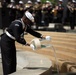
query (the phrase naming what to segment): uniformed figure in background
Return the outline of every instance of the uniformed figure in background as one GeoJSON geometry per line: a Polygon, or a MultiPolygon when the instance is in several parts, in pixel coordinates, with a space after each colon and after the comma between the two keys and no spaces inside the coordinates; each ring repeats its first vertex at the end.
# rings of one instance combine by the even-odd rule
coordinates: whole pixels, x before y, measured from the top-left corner
{"type": "Polygon", "coordinates": [[[1,35],[1,51],[2,59],[3,71],[3,75],[7,75],[12,73],[16,71],[16,63],[17,65],[16,56],[16,52],[15,41],[17,41],[17,42],[26,46],[30,46],[31,45],[27,42],[26,41],[24,38],[24,33],[25,31],[36,37],[41,38],[45,38],[43,35],[35,31],[30,28],[31,24],[30,26],[30,22],[34,22],[34,18],[30,12],[26,11],[23,17],[17,20],[13,21],[10,25],[5,31],[5,33],[1,35]]]}
{"type": "Polygon", "coordinates": [[[71,7],[72,10],[70,12],[70,16],[69,14],[70,20],[70,26],[73,31],[75,28],[76,15],[76,1],[74,0],[72,0],[71,7]]]}
{"type": "Polygon", "coordinates": [[[20,0],[18,4],[17,6],[16,4],[16,19],[21,18],[23,16],[25,9],[24,11],[25,7],[23,1],[20,0]]]}
{"type": "Polygon", "coordinates": [[[47,26],[49,25],[50,22],[51,24],[52,20],[52,12],[51,14],[52,10],[52,6],[51,2],[47,0],[45,3],[44,5],[43,3],[42,10],[42,21],[44,21],[44,25],[47,26]]]}
{"type": "Polygon", "coordinates": [[[14,0],[11,0],[10,5],[9,3],[7,7],[9,11],[8,14],[9,12],[9,21],[10,23],[16,19],[16,5],[14,0]]]}
{"type": "Polygon", "coordinates": [[[57,23],[62,23],[63,12],[64,10],[63,0],[59,0],[57,7],[56,5],[57,15],[57,23]]]}
{"type": "Polygon", "coordinates": [[[70,0],[67,2],[66,9],[67,7],[66,16],[66,21],[68,24],[70,19],[69,18],[69,12],[70,12],[69,8],[71,4],[71,0],[70,0]]]}
{"type": "Polygon", "coordinates": [[[8,3],[4,0],[2,3],[2,24],[3,32],[5,28],[9,26],[10,22],[9,24],[9,12],[8,14],[9,10],[7,7],[8,3]]]}
{"type": "Polygon", "coordinates": [[[35,17],[36,29],[38,29],[38,26],[41,26],[42,14],[41,10],[42,12],[42,4],[40,0],[37,0],[37,1],[34,7],[35,16],[33,17],[35,17]]]}
{"type": "Polygon", "coordinates": [[[56,5],[53,5],[53,8],[51,13],[52,13],[53,18],[52,22],[55,23],[57,23],[57,10],[56,5]]]}
{"type": "Polygon", "coordinates": [[[33,10],[33,4],[31,0],[28,0],[26,4],[25,5],[25,12],[27,10],[31,12],[32,14],[33,10]]]}
{"type": "Polygon", "coordinates": [[[52,23],[53,17],[52,13],[53,5],[50,1],[46,1],[46,6],[48,6],[47,10],[48,12],[49,23],[52,23]]]}
{"type": "Polygon", "coordinates": [[[70,1],[69,1],[67,5],[69,17],[68,16],[69,20],[70,26],[72,30],[75,28],[76,15],[76,1],[74,0],[70,1]]]}
{"type": "Polygon", "coordinates": [[[75,27],[76,25],[76,0],[75,0],[74,5],[75,17],[75,27]]]}

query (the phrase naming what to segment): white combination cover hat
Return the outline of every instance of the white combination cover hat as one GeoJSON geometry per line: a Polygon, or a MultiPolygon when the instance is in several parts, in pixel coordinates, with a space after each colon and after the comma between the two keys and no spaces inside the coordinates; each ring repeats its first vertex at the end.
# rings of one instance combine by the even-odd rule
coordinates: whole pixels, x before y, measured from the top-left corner
{"type": "Polygon", "coordinates": [[[26,10],[25,15],[30,21],[34,22],[34,18],[32,14],[28,11],[27,12],[26,10]]]}
{"type": "Polygon", "coordinates": [[[37,0],[37,2],[41,2],[41,0],[37,0]]]}
{"type": "Polygon", "coordinates": [[[33,2],[29,0],[27,3],[31,3],[33,2]]]}
{"type": "Polygon", "coordinates": [[[76,3],[76,1],[74,0],[71,1],[75,3],[76,3]]]}
{"type": "Polygon", "coordinates": [[[47,0],[46,3],[50,3],[51,2],[47,0]]]}
{"type": "Polygon", "coordinates": [[[14,0],[11,0],[11,2],[14,2],[14,0]]]}
{"type": "Polygon", "coordinates": [[[62,2],[64,1],[62,0],[58,0],[62,2]]]}
{"type": "Polygon", "coordinates": [[[19,1],[20,4],[23,4],[23,1],[19,1]]]}

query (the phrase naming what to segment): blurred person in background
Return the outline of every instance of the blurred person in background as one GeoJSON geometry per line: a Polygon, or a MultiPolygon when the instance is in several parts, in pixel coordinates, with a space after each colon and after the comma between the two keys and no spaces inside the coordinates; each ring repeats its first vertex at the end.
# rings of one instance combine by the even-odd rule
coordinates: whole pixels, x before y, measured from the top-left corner
{"type": "Polygon", "coordinates": [[[56,23],[62,23],[63,13],[64,9],[63,0],[59,0],[57,5],[56,6],[57,14],[57,18],[56,23]]]}
{"type": "Polygon", "coordinates": [[[9,10],[7,6],[8,6],[9,2],[6,2],[6,0],[3,0],[2,5],[2,28],[4,33],[5,28],[9,26],[10,25],[9,18],[9,10]]]}
{"type": "Polygon", "coordinates": [[[21,18],[23,15],[25,11],[24,10],[25,7],[23,1],[20,0],[18,4],[17,6],[16,4],[16,19],[21,18]]]}
{"type": "Polygon", "coordinates": [[[33,6],[33,4],[31,0],[28,0],[26,4],[25,5],[25,10],[26,10],[33,6]]]}
{"type": "Polygon", "coordinates": [[[9,21],[10,23],[16,19],[16,5],[14,0],[11,0],[11,1],[8,5],[7,7],[9,11],[8,14],[9,12],[9,21]]]}
{"type": "Polygon", "coordinates": [[[25,11],[27,11],[27,10],[33,14],[33,4],[31,0],[28,0],[26,4],[25,5],[25,11]]]}
{"type": "Polygon", "coordinates": [[[51,2],[47,0],[45,3],[46,4],[42,6],[42,21],[44,21],[44,25],[47,26],[48,26],[51,21],[52,23],[52,16],[53,18],[51,11],[52,13],[52,3],[51,2]]]}
{"type": "Polygon", "coordinates": [[[75,28],[76,16],[76,1],[75,0],[71,0],[73,1],[68,2],[67,6],[68,10],[69,18],[70,26],[71,30],[74,30],[75,28]]]}
{"type": "Polygon", "coordinates": [[[35,6],[34,7],[35,17],[34,15],[36,25],[36,29],[38,29],[38,26],[41,26],[42,16],[42,11],[41,13],[42,9],[42,2],[39,0],[37,0],[35,6]]]}

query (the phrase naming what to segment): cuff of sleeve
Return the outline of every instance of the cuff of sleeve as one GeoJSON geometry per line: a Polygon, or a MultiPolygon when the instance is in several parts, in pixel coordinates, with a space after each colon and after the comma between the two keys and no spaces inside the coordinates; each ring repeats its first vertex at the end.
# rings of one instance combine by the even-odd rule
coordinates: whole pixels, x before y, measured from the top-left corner
{"type": "Polygon", "coordinates": [[[41,38],[43,38],[43,35],[41,35],[41,38]]]}
{"type": "Polygon", "coordinates": [[[27,45],[27,44],[28,43],[24,44],[27,45]]]}

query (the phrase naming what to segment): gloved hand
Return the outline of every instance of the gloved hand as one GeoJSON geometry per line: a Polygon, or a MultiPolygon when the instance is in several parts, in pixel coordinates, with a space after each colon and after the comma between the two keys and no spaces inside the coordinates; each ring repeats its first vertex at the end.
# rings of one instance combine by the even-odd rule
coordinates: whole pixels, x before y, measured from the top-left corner
{"type": "Polygon", "coordinates": [[[42,35],[41,38],[42,39],[46,39],[46,37],[42,35]]]}
{"type": "Polygon", "coordinates": [[[46,36],[46,40],[51,40],[51,37],[50,36],[46,36]]]}
{"type": "Polygon", "coordinates": [[[49,36],[42,36],[40,40],[51,40],[51,37],[49,36]]]}
{"type": "Polygon", "coordinates": [[[30,44],[30,46],[34,51],[35,49],[35,48],[33,44],[30,44]]]}

